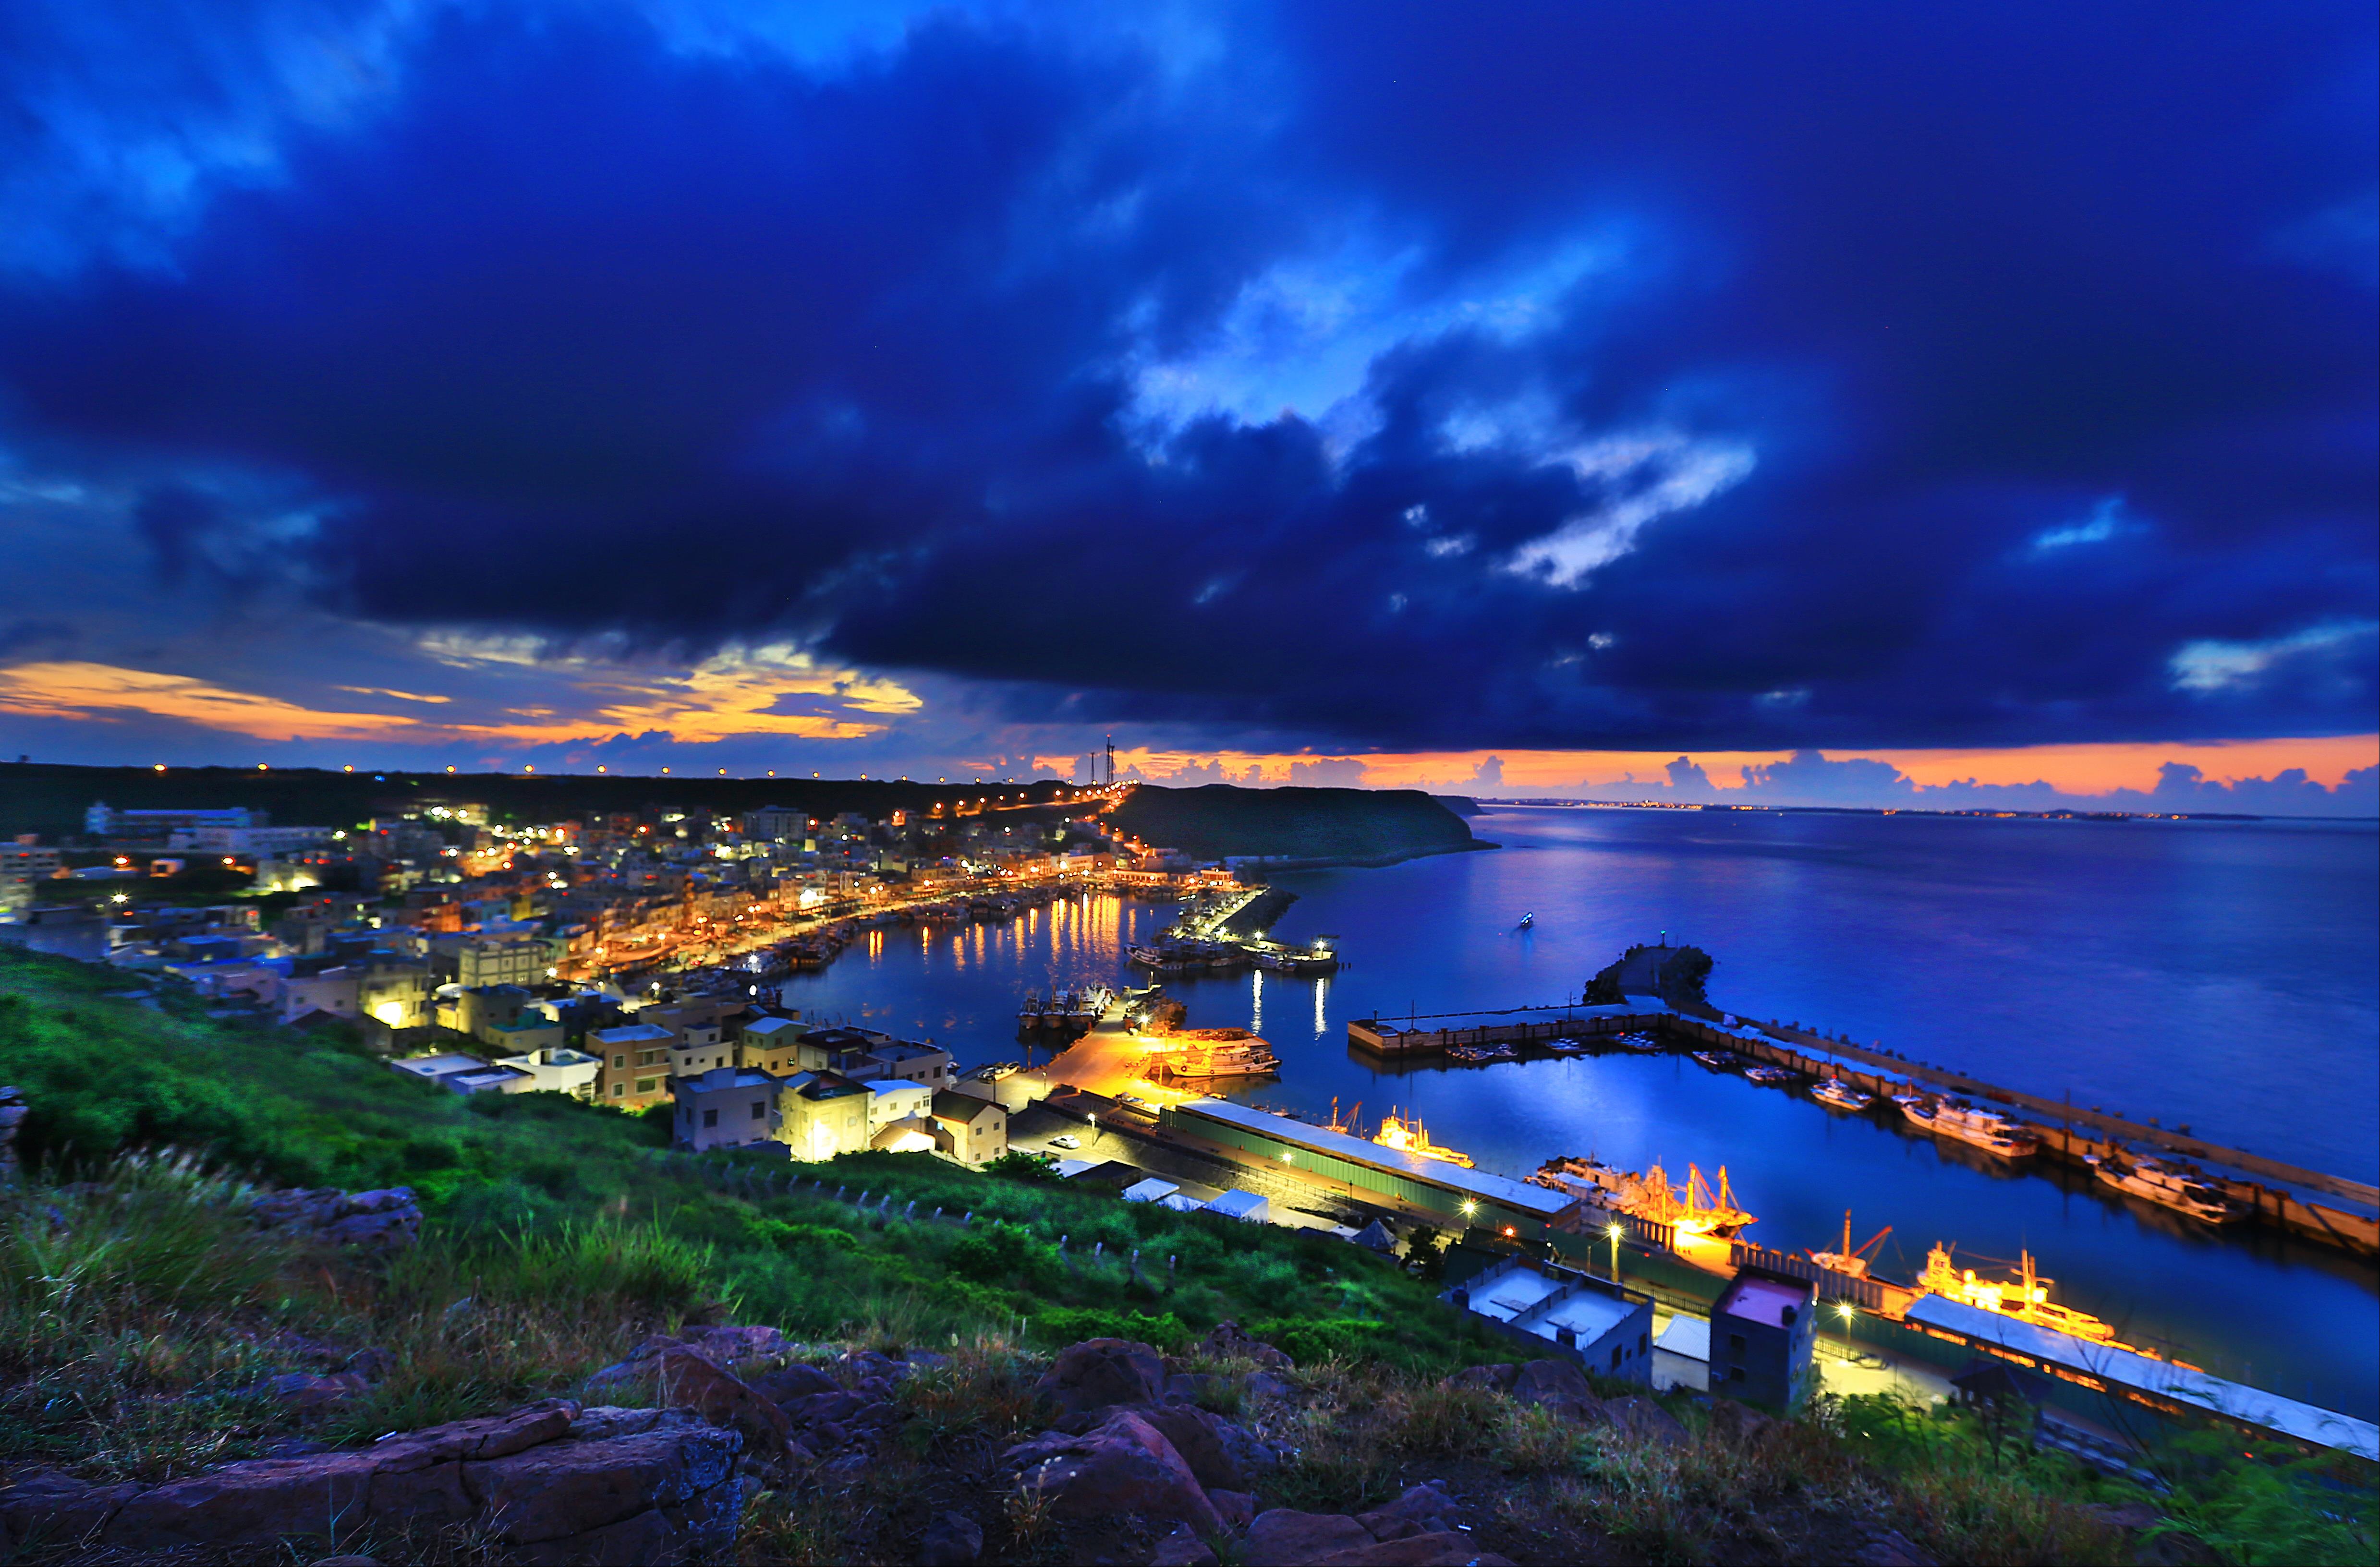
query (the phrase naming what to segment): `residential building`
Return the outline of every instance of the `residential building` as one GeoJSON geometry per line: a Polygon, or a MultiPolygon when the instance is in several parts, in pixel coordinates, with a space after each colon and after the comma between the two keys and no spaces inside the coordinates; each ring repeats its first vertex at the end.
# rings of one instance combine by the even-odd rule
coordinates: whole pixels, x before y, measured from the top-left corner
{"type": "Polygon", "coordinates": [[[506,1066],[493,1066],[476,1057],[452,1053],[392,1061],[393,1068],[461,1094],[492,1091],[518,1091],[534,1082],[528,1075],[506,1066]]]}
{"type": "Polygon", "coordinates": [[[830,1159],[839,1153],[862,1151],[868,1146],[868,1108],[872,1097],[867,1086],[830,1072],[804,1072],[783,1082],[779,1094],[779,1139],[788,1144],[795,1160],[812,1163],[830,1159]]]}
{"type": "Polygon", "coordinates": [[[760,1070],[727,1066],[715,1067],[698,1076],[674,1078],[670,1085],[674,1104],[674,1142],[675,1147],[697,1151],[718,1147],[736,1147],[780,1140],[780,1097],[784,1085],[781,1079],[760,1070]]]}
{"type": "Polygon", "coordinates": [[[421,1027],[429,1021],[431,988],[428,966],[377,954],[360,969],[358,1003],[359,1012],[394,1030],[421,1027]]]}
{"type": "Polygon", "coordinates": [[[601,1102],[621,1109],[640,1110],[660,1101],[666,1092],[669,1071],[669,1050],[676,1036],[668,1030],[639,1022],[613,1029],[593,1031],[588,1036],[588,1051],[602,1059],[597,1095],[601,1102]]]}
{"type": "Polygon", "coordinates": [[[801,1022],[788,1018],[764,1017],[747,1021],[742,1030],[735,1064],[786,1076],[802,1069],[798,1043],[805,1030],[801,1022]]]}
{"type": "MultiPolygon", "coordinates": [[[[556,1044],[541,1046],[520,1054],[498,1056],[492,1064],[524,1074],[529,1080],[515,1091],[552,1091],[585,1100],[592,1100],[602,1064],[597,1056],[556,1044]]],[[[549,1025],[558,1035],[560,1024],[549,1025]]]]}
{"type": "Polygon", "coordinates": [[[1523,1256],[1509,1257],[1446,1292],[1442,1298],[1481,1319],[1540,1356],[1549,1347],[1601,1378],[1650,1384],[1653,1359],[1651,1296],[1582,1272],[1523,1256]]]}
{"type": "Polygon", "coordinates": [[[456,981],[468,988],[503,983],[536,986],[549,983],[565,955],[565,944],[554,937],[528,936],[483,938],[464,943],[456,955],[456,981]]]}
{"type": "Polygon", "coordinates": [[[931,1126],[932,1089],[928,1085],[897,1079],[880,1079],[865,1082],[869,1094],[868,1112],[868,1146],[897,1151],[926,1151],[937,1147],[931,1126]]]}
{"type": "Polygon", "coordinates": [[[1740,1270],[1714,1305],[1710,1318],[1708,1376],[1711,1391],[1743,1401],[1782,1408],[1798,1406],[1811,1384],[1815,1332],[1815,1286],[1808,1281],[1748,1266],[1740,1270]]]}
{"type": "Polygon", "coordinates": [[[291,975],[280,986],[280,1014],[285,1022],[315,1011],[339,1018],[352,1019],[360,1016],[361,970],[343,966],[303,976],[291,975]]]}
{"type": "Polygon", "coordinates": [[[63,868],[61,850],[55,847],[42,847],[32,835],[22,835],[11,843],[0,844],[0,876],[30,879],[46,879],[55,877],[63,868]]]}
{"type": "Polygon", "coordinates": [[[932,1095],[932,1117],[953,1139],[949,1154],[960,1163],[979,1166],[1008,1152],[1007,1110],[993,1101],[946,1090],[932,1095]]]}
{"type": "MultiPolygon", "coordinates": [[[[536,1053],[568,1049],[564,1026],[540,1010],[531,1009],[519,1013],[511,1023],[488,1025],[473,1035],[503,1060],[536,1053]]],[[[583,1055],[589,1066],[590,1085],[601,1062],[591,1055],[570,1051],[573,1055],[583,1055]]]]}

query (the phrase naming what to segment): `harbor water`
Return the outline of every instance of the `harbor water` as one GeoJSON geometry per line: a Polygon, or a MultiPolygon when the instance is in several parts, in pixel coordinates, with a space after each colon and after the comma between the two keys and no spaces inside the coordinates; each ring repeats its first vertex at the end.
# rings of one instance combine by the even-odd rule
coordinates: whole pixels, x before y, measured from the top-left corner
{"type": "MultiPolygon", "coordinates": [[[[1712,952],[1716,1006],[1840,1033],[2013,1087],[2097,1106],[2361,1181],[2380,1177],[2380,835],[2371,824],[2074,822],[1892,815],[1507,808],[1473,823],[1500,850],[1278,877],[1300,897],[1275,932],[1285,940],[1336,934],[1350,966],[1328,980],[1260,973],[1169,982],[1196,1027],[1253,1026],[1280,1052],[1282,1073],[1234,1096],[1281,1108],[1418,1114],[1434,1140],[1468,1151],[1482,1168],[1521,1175],[1556,1153],[1596,1154],[1621,1168],[1726,1166],[1742,1204],[1760,1216],[1746,1237],[1789,1250],[1838,1240],[1849,1207],[1859,1241],[1889,1223],[1878,1271],[1909,1279],[1937,1239],[1985,1273],[2030,1248],[2063,1301],[2216,1372],[2368,1419],[2380,1416],[2380,1270],[2370,1260],[2255,1229],[2220,1233],[2061,1172],[2012,1168],[1978,1151],[1916,1134],[1878,1110],[1852,1116],[1676,1056],[1606,1055],[1486,1067],[1384,1067],[1346,1048],[1347,1019],[1563,1003],[1626,945],[1669,937],[1712,952]]],[[[1018,1058],[1014,1010],[1025,991],[1131,980],[1124,949],[1171,919],[1172,908],[1096,898],[1035,911],[1011,924],[875,932],[829,969],[786,984],[789,1005],[951,1045],[965,1063],[1018,1058]]]]}

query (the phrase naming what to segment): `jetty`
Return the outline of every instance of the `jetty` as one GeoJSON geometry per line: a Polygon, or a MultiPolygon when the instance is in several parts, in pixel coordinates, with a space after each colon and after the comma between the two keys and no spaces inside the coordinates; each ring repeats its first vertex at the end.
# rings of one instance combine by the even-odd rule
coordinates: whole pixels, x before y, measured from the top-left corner
{"type": "Polygon", "coordinates": [[[2035,1094],[1791,1026],[1750,1021],[1724,1013],[1696,1017],[1651,995],[1628,995],[1615,1005],[1542,1006],[1350,1020],[1349,1046],[1383,1061],[1416,1061],[1449,1056],[1459,1047],[1507,1044],[1521,1055],[1564,1040],[1614,1043],[1630,1033],[1649,1034],[1673,1051],[1721,1051],[1811,1079],[1837,1078],[1885,1100],[1912,1083],[2042,1117],[2027,1127],[2038,1142],[2039,1157],[2082,1169],[2140,1143],[2240,1173],[2236,1175],[2210,1174],[2209,1180],[2256,1222],[2364,1256],[2380,1255],[2380,1187],[2187,1134],[2035,1094]],[[2305,1199],[2308,1192],[2333,1197],[2372,1211],[2350,1211],[2305,1199]]]}

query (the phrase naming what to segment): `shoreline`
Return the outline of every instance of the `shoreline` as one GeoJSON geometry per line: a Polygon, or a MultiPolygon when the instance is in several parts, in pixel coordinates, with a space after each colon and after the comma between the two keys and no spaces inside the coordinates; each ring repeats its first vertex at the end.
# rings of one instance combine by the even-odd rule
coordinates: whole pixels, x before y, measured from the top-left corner
{"type": "Polygon", "coordinates": [[[1378,856],[1315,856],[1311,857],[1222,856],[1220,862],[1236,874],[1245,872],[1257,874],[1339,868],[1382,868],[1419,859],[1442,855],[1501,850],[1502,843],[1475,838],[1463,844],[1428,847],[1378,856]]]}

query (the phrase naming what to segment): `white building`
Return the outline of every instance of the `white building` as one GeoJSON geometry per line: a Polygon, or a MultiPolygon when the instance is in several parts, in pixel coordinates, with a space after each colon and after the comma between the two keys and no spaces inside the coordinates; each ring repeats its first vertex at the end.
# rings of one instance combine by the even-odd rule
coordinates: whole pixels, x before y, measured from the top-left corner
{"type": "Polygon", "coordinates": [[[598,1056],[565,1047],[546,1047],[517,1055],[499,1056],[493,1064],[528,1075],[528,1084],[513,1091],[554,1091],[583,1099],[593,1099],[603,1063],[598,1056]]]}

